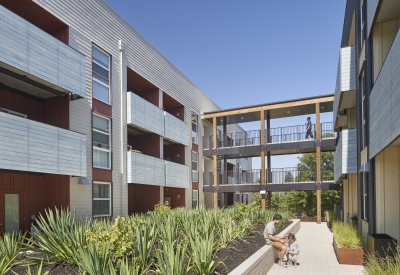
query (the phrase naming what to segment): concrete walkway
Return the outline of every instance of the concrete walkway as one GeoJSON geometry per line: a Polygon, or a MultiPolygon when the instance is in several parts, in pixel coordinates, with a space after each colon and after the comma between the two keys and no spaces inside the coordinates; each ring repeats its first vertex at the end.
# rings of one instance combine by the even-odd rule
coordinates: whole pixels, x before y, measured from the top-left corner
{"type": "Polygon", "coordinates": [[[295,235],[301,247],[297,268],[292,267],[284,268],[275,264],[267,274],[270,275],[293,274],[300,275],[312,275],[316,274],[321,275],[362,275],[364,270],[363,266],[349,265],[340,265],[338,262],[332,245],[333,235],[327,227],[325,222],[319,225],[313,222],[303,222],[302,221],[300,231],[295,235]]]}

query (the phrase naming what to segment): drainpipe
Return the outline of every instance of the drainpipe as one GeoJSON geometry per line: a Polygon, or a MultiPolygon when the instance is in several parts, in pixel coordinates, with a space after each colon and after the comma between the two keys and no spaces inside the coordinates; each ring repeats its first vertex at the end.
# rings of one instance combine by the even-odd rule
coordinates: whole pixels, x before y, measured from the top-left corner
{"type": "MultiPolygon", "coordinates": [[[[124,131],[124,104],[126,96],[126,91],[124,94],[123,83],[123,53],[122,40],[119,40],[120,63],[120,117],[120,127],[121,131],[120,138],[121,156],[123,162],[121,166],[121,176],[122,174],[121,183],[120,196],[121,212],[121,216],[123,216],[123,193],[124,175],[124,168],[127,162],[126,161],[126,150],[126,146],[124,146],[124,139],[123,135],[124,131]]],[[[126,124],[125,122],[125,126],[126,128],[126,124]]]]}

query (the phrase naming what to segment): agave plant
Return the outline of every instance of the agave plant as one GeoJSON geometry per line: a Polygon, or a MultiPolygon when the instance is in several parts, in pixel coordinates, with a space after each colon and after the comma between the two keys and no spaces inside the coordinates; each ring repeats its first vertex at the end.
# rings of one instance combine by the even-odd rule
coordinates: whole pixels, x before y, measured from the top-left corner
{"type": "Polygon", "coordinates": [[[79,262],[78,266],[81,274],[90,275],[96,275],[100,274],[107,275],[111,275],[112,265],[111,261],[109,257],[109,246],[104,246],[100,247],[94,244],[89,244],[86,250],[75,251],[76,257],[79,262]]]}
{"type": "Polygon", "coordinates": [[[143,270],[147,270],[151,265],[153,261],[154,248],[154,244],[156,240],[156,233],[155,224],[151,225],[141,225],[136,228],[136,237],[138,257],[138,260],[143,270]]]}
{"type": "Polygon", "coordinates": [[[17,258],[21,248],[22,248],[23,240],[25,239],[25,235],[19,234],[13,234],[5,233],[3,237],[4,238],[0,238],[0,274],[4,274],[11,269],[17,258]]]}
{"type": "Polygon", "coordinates": [[[156,274],[161,275],[166,275],[164,274],[173,275],[185,275],[189,272],[191,268],[190,269],[189,263],[186,258],[187,252],[187,243],[178,243],[177,244],[175,240],[172,244],[168,242],[164,242],[162,246],[162,251],[159,249],[156,254],[157,260],[157,267],[156,274]]]}
{"type": "MultiPolygon", "coordinates": [[[[87,243],[85,233],[89,228],[90,224],[88,221],[84,222],[75,220],[75,215],[68,211],[55,209],[54,213],[51,209],[46,210],[45,218],[41,214],[37,223],[37,232],[33,235],[38,242],[38,244],[33,243],[27,244],[27,248],[34,251],[46,254],[49,262],[68,262],[77,265],[78,267],[79,263],[76,252],[86,247],[87,243]]],[[[40,262],[41,258],[36,260],[40,262]]],[[[33,256],[31,259],[35,260],[33,256]]]]}
{"type": "Polygon", "coordinates": [[[191,249],[190,258],[192,265],[193,271],[197,274],[203,275],[212,274],[216,273],[216,268],[223,263],[214,261],[214,252],[216,241],[215,243],[214,234],[209,234],[207,237],[203,238],[198,235],[197,234],[194,238],[190,238],[190,245],[191,249]]]}

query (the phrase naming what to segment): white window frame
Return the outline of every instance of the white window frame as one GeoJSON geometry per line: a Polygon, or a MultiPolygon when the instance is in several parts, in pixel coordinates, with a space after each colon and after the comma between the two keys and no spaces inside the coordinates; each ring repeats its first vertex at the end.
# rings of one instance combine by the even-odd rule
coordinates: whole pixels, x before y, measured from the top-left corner
{"type": "Polygon", "coordinates": [[[199,156],[198,152],[192,151],[191,154],[192,152],[191,158],[192,168],[191,166],[192,174],[192,182],[198,182],[199,182],[199,172],[198,174],[199,167],[199,163],[198,158],[199,160],[199,156]],[[193,170],[193,162],[197,162],[196,163],[197,170],[193,170]],[[195,181],[194,180],[193,174],[196,173],[197,173],[197,180],[195,181]],[[193,160],[193,153],[197,154],[196,155],[196,160],[193,160]]]}
{"type": "Polygon", "coordinates": [[[195,118],[195,123],[193,123],[194,121],[191,117],[192,129],[192,143],[197,144],[198,144],[198,118],[197,114],[193,113],[192,112],[192,117],[195,116],[196,120],[195,118]],[[194,133],[193,128],[193,124],[197,125],[196,126],[196,130],[194,133]]]}
{"type": "Polygon", "coordinates": [[[199,205],[199,194],[198,190],[192,190],[192,209],[194,209],[198,207],[199,205]],[[197,207],[193,208],[193,203],[196,202],[196,206],[197,207]],[[196,195],[196,199],[194,199],[194,193],[198,194],[196,195]]]}
{"type": "MultiPolygon", "coordinates": [[[[95,166],[93,160],[92,160],[94,169],[95,168],[109,170],[111,170],[111,143],[111,119],[108,118],[104,116],[102,116],[96,113],[92,113],[92,116],[96,116],[100,117],[109,121],[109,131],[108,133],[95,129],[92,122],[92,131],[98,132],[109,136],[109,148],[107,149],[99,147],[94,145],[93,140],[93,136],[92,139],[93,147],[93,151],[95,150],[107,152],[110,154],[108,154],[109,160],[109,167],[107,167],[95,166]]],[[[92,157],[93,159],[94,152],[92,152],[92,157]]]]}
{"type": "Polygon", "coordinates": [[[109,193],[110,197],[108,198],[94,198],[93,195],[93,186],[92,189],[92,213],[94,212],[93,209],[93,201],[109,201],[109,214],[107,215],[93,215],[93,217],[110,217],[112,214],[112,184],[109,182],[104,182],[94,181],[93,184],[104,185],[109,185],[109,193]]]}
{"type": "Polygon", "coordinates": [[[93,49],[92,52],[92,62],[108,71],[108,78],[109,84],[107,85],[104,83],[97,80],[93,77],[93,64],[92,67],[92,81],[94,81],[103,86],[108,88],[108,96],[109,102],[106,102],[93,96],[93,83],[92,86],[92,97],[96,99],[109,105],[111,105],[111,101],[110,84],[111,80],[110,76],[111,66],[111,58],[110,54],[106,52],[99,47],[93,44],[92,43],[92,48],[94,47],[105,54],[108,55],[109,67],[110,68],[107,68],[97,62],[93,59],[93,49]]]}

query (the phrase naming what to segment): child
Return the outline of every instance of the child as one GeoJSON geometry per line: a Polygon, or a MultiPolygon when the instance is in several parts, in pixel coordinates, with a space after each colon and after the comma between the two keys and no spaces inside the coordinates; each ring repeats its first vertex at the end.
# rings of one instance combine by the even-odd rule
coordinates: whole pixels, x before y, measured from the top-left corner
{"type": "Polygon", "coordinates": [[[288,234],[289,246],[287,256],[288,262],[288,266],[292,266],[292,261],[294,266],[296,269],[297,267],[297,257],[299,254],[300,250],[300,246],[298,242],[297,242],[294,234],[290,233],[288,234]]]}

